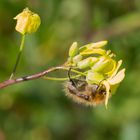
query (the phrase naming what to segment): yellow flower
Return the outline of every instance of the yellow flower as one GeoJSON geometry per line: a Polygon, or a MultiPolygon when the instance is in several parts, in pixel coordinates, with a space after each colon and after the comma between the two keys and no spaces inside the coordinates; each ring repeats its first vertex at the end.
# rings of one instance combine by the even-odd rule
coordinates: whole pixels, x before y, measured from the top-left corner
{"type": "Polygon", "coordinates": [[[34,13],[27,8],[26,8],[14,18],[15,20],[16,18],[17,22],[15,29],[22,34],[28,33],[32,33],[37,31],[38,27],[39,27],[41,22],[40,18],[38,14],[34,13]]]}
{"type": "MultiPolygon", "coordinates": [[[[120,69],[122,70],[118,71],[122,63],[122,60],[116,62],[112,57],[116,55],[112,54],[110,50],[108,51],[103,50],[106,52],[100,56],[94,58],[98,59],[95,62],[92,67],[87,70],[86,80],[88,84],[101,84],[105,86],[106,90],[105,105],[107,109],[108,100],[110,96],[110,93],[112,93],[113,88],[117,85],[124,79],[125,75],[125,69],[120,69]]],[[[87,68],[87,65],[89,68],[91,61],[91,57],[87,57],[87,58],[79,62],[78,64],[81,64],[77,67],[80,68],[87,68]]],[[[94,53],[94,49],[93,48],[93,53],[90,54],[92,54],[94,53]]],[[[100,54],[102,53],[97,53],[100,54]]],[[[84,52],[86,52],[85,50],[84,52]]]]}
{"type": "Polygon", "coordinates": [[[110,91],[114,85],[117,85],[124,79],[125,75],[125,69],[124,68],[122,69],[118,72],[119,69],[122,63],[122,60],[120,60],[117,64],[117,65],[112,74],[112,75],[102,82],[102,84],[105,86],[106,90],[106,94],[105,105],[107,108],[108,100],[110,95],[110,91]]]}
{"type": "Polygon", "coordinates": [[[100,55],[98,56],[106,55],[107,52],[105,52],[107,51],[101,48],[107,44],[107,41],[99,41],[101,42],[92,43],[85,45],[79,48],[78,49],[78,45],[77,42],[72,42],[74,43],[70,46],[69,53],[69,57],[67,62],[66,65],[77,66],[78,64],[78,68],[83,69],[89,66],[90,67],[97,61],[98,57],[89,57],[92,55],[100,55]],[[84,58],[83,60],[81,59],[84,58]]]}
{"type": "MultiPolygon", "coordinates": [[[[85,75],[85,81],[86,81],[88,85],[97,85],[99,86],[98,90],[101,87],[102,90],[105,90],[105,94],[106,93],[102,101],[105,102],[105,105],[107,109],[108,100],[115,87],[124,79],[125,75],[125,69],[121,69],[119,72],[119,69],[122,63],[122,60],[118,61],[118,62],[114,59],[115,55],[115,54],[112,53],[111,50],[106,50],[101,47],[105,46],[107,43],[107,41],[99,41],[101,42],[92,43],[85,45],[79,48],[78,49],[77,44],[75,41],[70,48],[69,53],[69,58],[66,64],[66,66],[73,67],[73,69],[77,70],[85,75]]],[[[97,94],[99,94],[98,92],[97,90],[97,94]]]]}

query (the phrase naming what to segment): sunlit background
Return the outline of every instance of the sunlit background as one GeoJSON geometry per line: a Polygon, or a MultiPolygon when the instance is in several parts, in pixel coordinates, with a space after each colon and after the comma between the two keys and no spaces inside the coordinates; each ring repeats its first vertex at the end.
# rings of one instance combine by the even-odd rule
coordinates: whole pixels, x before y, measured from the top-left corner
{"type": "MultiPolygon", "coordinates": [[[[12,19],[27,6],[33,11],[37,12],[41,16],[42,22],[40,28],[35,34],[27,35],[26,40],[25,47],[16,76],[23,76],[35,73],[46,69],[52,66],[56,66],[62,64],[66,61],[69,47],[73,41],[77,41],[80,46],[94,41],[98,41],[106,39],[109,41],[107,48],[113,50],[117,55],[118,59],[123,59],[123,65],[126,69],[126,78],[121,84],[116,93],[109,102],[108,110],[105,109],[104,105],[96,107],[86,107],[75,103],[65,96],[63,89],[63,83],[59,82],[49,81],[41,79],[23,83],[9,87],[0,90],[0,140],[140,140],[140,0],[41,0],[0,0],[0,81],[8,79],[11,73],[19,47],[21,35],[14,30],[16,22],[12,19]]],[[[63,76],[63,73],[56,73],[55,76],[63,76]]]]}

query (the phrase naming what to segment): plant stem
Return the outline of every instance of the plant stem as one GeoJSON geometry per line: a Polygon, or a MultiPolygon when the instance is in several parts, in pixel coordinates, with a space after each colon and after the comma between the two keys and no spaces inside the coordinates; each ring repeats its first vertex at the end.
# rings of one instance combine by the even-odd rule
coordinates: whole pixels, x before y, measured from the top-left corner
{"type": "Polygon", "coordinates": [[[25,39],[25,35],[22,35],[20,47],[17,57],[16,62],[15,64],[11,75],[10,78],[11,80],[13,78],[16,72],[17,68],[18,65],[21,57],[22,52],[24,45],[25,39]]]}
{"type": "MultiPolygon", "coordinates": [[[[15,79],[10,79],[0,83],[0,89],[4,88],[11,85],[16,84],[27,81],[38,79],[46,75],[51,72],[58,70],[69,70],[69,67],[63,66],[56,66],[58,67],[53,67],[38,73],[31,75],[22,77],[15,79]]],[[[76,70],[71,69],[73,70],[72,71],[80,75],[86,76],[85,75],[85,74],[76,70]]]]}
{"type": "MultiPolygon", "coordinates": [[[[52,77],[45,76],[42,78],[48,80],[61,81],[65,81],[70,79],[68,78],[62,78],[52,77]]],[[[77,75],[75,76],[70,77],[72,78],[77,78],[81,76],[82,75],[77,75]]]]}

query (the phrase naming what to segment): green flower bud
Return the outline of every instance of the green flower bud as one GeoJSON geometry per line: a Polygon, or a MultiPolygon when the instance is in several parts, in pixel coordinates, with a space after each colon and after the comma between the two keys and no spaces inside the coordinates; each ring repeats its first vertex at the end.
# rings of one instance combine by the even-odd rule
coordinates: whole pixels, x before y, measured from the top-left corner
{"type": "Polygon", "coordinates": [[[82,56],[79,54],[80,55],[75,55],[77,56],[73,57],[73,63],[77,64],[78,62],[82,60],[82,56]]]}
{"type": "Polygon", "coordinates": [[[95,49],[100,48],[106,45],[107,43],[106,39],[105,41],[100,41],[95,43],[91,43],[83,46],[78,49],[81,51],[92,49],[95,48],[93,49],[97,48],[95,49]]]}
{"type": "Polygon", "coordinates": [[[98,60],[98,58],[96,57],[89,57],[91,58],[90,67],[92,67],[98,60]]]}
{"type": "Polygon", "coordinates": [[[106,45],[108,43],[105,39],[105,41],[101,41],[94,43],[90,43],[92,44],[88,47],[91,49],[92,48],[100,48],[106,45]]]}
{"type": "Polygon", "coordinates": [[[84,69],[90,67],[92,67],[98,60],[98,58],[94,57],[89,57],[85,59],[83,59],[83,60],[78,62],[77,65],[79,69],[84,69]]]}
{"type": "Polygon", "coordinates": [[[85,59],[81,61],[80,60],[77,64],[77,67],[80,69],[84,69],[90,67],[91,61],[91,57],[85,59]]]}
{"type": "Polygon", "coordinates": [[[15,29],[22,34],[28,33],[32,33],[37,31],[37,30],[40,25],[41,21],[39,15],[30,11],[28,8],[26,8],[14,18],[15,20],[16,18],[17,22],[15,29]]]}
{"type": "Polygon", "coordinates": [[[89,71],[88,72],[86,77],[86,81],[90,84],[99,84],[103,79],[104,81],[104,77],[103,74],[97,72],[89,71]]]}
{"type": "Polygon", "coordinates": [[[97,72],[101,72],[108,64],[108,60],[105,60],[104,57],[101,57],[98,62],[93,65],[92,70],[97,72]]]}
{"type": "Polygon", "coordinates": [[[113,59],[104,57],[101,57],[99,61],[93,65],[92,70],[93,71],[100,72],[104,74],[111,74],[112,72],[113,71],[114,71],[115,66],[116,68],[116,63],[113,59]]]}
{"type": "Polygon", "coordinates": [[[72,57],[73,57],[78,54],[78,49],[77,42],[73,42],[73,43],[70,48],[69,51],[69,56],[72,57]]]}
{"type": "Polygon", "coordinates": [[[81,55],[85,55],[85,56],[94,54],[105,55],[106,51],[102,49],[98,48],[100,49],[90,49],[80,52],[81,55]]]}

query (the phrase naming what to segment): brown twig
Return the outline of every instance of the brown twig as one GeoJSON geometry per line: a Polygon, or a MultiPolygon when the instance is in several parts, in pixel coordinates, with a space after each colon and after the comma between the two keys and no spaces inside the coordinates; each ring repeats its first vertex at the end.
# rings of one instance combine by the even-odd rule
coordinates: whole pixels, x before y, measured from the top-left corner
{"type": "Polygon", "coordinates": [[[42,77],[51,72],[62,69],[66,69],[66,67],[62,66],[57,66],[59,67],[54,67],[47,69],[49,70],[42,71],[42,72],[27,76],[25,76],[20,78],[14,79],[10,79],[0,83],[0,89],[4,88],[11,85],[16,84],[27,81],[37,79],[42,77]]]}

